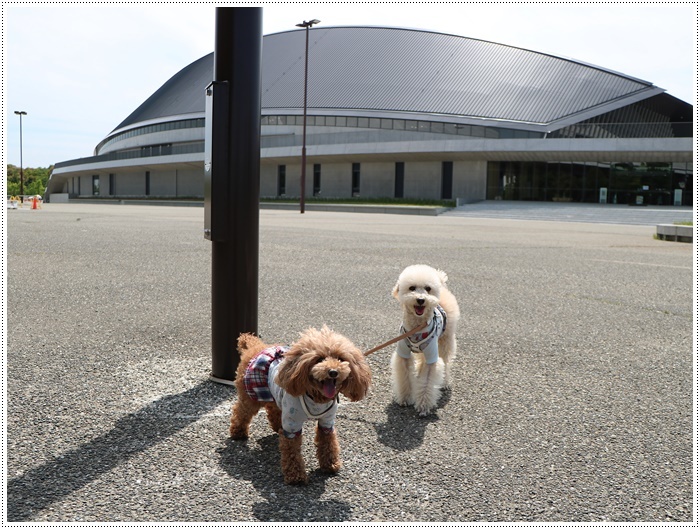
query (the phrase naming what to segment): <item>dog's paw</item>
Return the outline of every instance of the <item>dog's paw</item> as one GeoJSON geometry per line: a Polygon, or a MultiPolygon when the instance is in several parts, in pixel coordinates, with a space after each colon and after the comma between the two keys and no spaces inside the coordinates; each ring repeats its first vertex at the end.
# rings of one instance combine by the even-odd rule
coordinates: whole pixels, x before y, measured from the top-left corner
{"type": "Polygon", "coordinates": [[[337,474],[342,468],[342,460],[335,460],[333,461],[324,462],[324,463],[320,465],[321,471],[332,474],[337,474]]]}
{"type": "Polygon", "coordinates": [[[426,407],[422,407],[416,406],[416,408],[415,408],[418,412],[419,416],[424,417],[430,414],[432,409],[433,408],[426,407]]]}
{"type": "Polygon", "coordinates": [[[426,416],[430,414],[436,406],[438,404],[428,395],[419,395],[416,400],[415,405],[416,410],[420,416],[426,416]]]}
{"type": "Polygon", "coordinates": [[[309,480],[308,475],[304,472],[303,474],[299,473],[286,473],[284,476],[284,480],[285,484],[290,485],[300,486],[307,485],[309,480]]]}
{"type": "Polygon", "coordinates": [[[406,396],[402,396],[394,395],[393,399],[395,403],[401,406],[410,406],[414,405],[415,402],[412,396],[408,395],[406,396]]]}
{"type": "Polygon", "coordinates": [[[421,407],[423,408],[416,407],[416,411],[417,411],[419,416],[421,417],[425,417],[431,415],[435,412],[435,407],[421,407]]]}
{"type": "Polygon", "coordinates": [[[231,426],[229,430],[229,434],[232,439],[237,440],[245,440],[249,438],[249,433],[247,428],[242,428],[231,426]]]}

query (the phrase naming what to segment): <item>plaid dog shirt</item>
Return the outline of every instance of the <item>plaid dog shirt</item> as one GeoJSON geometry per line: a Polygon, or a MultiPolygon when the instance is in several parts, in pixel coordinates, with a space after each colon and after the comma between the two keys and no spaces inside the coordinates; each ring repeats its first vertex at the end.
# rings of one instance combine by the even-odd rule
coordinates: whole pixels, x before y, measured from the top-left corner
{"type": "Polygon", "coordinates": [[[280,361],[289,348],[285,346],[274,346],[264,350],[253,358],[247,366],[244,378],[245,390],[249,397],[254,401],[271,402],[275,400],[270,390],[268,376],[271,364],[276,361],[280,361]]]}
{"type": "Polygon", "coordinates": [[[277,370],[283,359],[284,354],[291,348],[285,346],[273,346],[262,351],[249,362],[244,377],[244,384],[246,392],[254,402],[275,402],[282,411],[282,423],[283,435],[289,438],[297,437],[302,434],[303,423],[308,420],[317,420],[319,428],[326,433],[333,432],[338,402],[337,398],[330,403],[315,403],[306,396],[295,397],[286,393],[275,381],[277,370]]]}

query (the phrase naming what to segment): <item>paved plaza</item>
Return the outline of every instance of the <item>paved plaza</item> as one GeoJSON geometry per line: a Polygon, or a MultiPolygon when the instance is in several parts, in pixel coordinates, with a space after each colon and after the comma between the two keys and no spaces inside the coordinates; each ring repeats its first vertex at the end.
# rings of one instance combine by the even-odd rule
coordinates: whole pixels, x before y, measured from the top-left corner
{"type": "Polygon", "coordinates": [[[655,240],[656,209],[675,222],[693,214],[689,208],[589,207],[585,213],[570,207],[530,221],[521,204],[507,203],[521,216],[509,218],[497,203],[469,205],[438,216],[262,210],[260,217],[259,334],[271,341],[290,342],[306,327],[327,324],[366,350],[397,335],[400,311],[390,292],[401,269],[418,261],[444,269],[462,310],[452,388],[444,393],[436,412],[426,417],[391,403],[389,349],[370,355],[374,386],[363,402],[341,401],[337,423],[344,467],[335,477],[318,471],[309,423],[303,451],[311,474],[307,488],[283,485],[276,437],[261,414],[254,420],[248,442],[232,442],[227,435],[229,410],[236,390],[208,380],[211,363],[211,243],[203,238],[203,209],[198,207],[67,204],[7,211],[6,520],[12,522],[596,522],[692,522],[696,512],[693,495],[693,245],[655,240]],[[614,211],[618,216],[604,223],[594,220],[614,211]],[[631,221],[627,212],[647,216],[644,222],[631,221]]]}
{"type": "Polygon", "coordinates": [[[596,204],[512,201],[484,201],[479,203],[464,205],[447,212],[446,215],[473,218],[484,218],[522,220],[542,220],[556,222],[575,222],[651,226],[659,224],[693,221],[693,211],[691,207],[679,206],[674,207],[654,206],[635,206],[612,204],[596,204]]]}

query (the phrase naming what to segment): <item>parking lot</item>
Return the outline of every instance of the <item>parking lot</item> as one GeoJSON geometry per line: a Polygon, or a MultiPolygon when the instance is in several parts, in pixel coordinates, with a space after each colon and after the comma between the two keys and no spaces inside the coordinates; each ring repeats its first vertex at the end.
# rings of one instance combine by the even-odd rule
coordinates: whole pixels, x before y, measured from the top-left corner
{"type": "Polygon", "coordinates": [[[211,382],[211,243],[203,239],[203,209],[194,207],[70,204],[7,211],[7,306],[6,402],[7,522],[31,522],[693,522],[693,245],[655,240],[652,225],[489,218],[451,214],[430,216],[262,210],[260,227],[259,334],[271,341],[290,343],[306,327],[327,324],[366,350],[397,335],[400,311],[390,292],[405,265],[423,262],[445,270],[462,311],[452,389],[444,394],[436,413],[425,417],[391,403],[388,349],[370,356],[374,387],[362,402],[341,401],[337,423],[344,468],[336,477],[318,472],[311,435],[306,435],[304,450],[311,477],[307,488],[283,485],[276,439],[262,415],[255,419],[247,443],[227,439],[228,417],[235,389],[211,382]]]}

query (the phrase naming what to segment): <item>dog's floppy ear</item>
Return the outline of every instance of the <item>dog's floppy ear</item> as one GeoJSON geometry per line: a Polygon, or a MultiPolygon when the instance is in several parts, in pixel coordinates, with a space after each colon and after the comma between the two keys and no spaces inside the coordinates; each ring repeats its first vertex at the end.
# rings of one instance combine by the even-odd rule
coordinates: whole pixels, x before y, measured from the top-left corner
{"type": "Polygon", "coordinates": [[[293,396],[300,396],[306,394],[311,369],[315,364],[317,360],[314,355],[304,355],[306,349],[297,342],[284,354],[284,358],[278,370],[275,381],[281,387],[289,394],[293,396]]]}
{"type": "Polygon", "coordinates": [[[392,294],[397,300],[399,296],[399,283],[397,282],[392,291],[392,294]]]}
{"type": "Polygon", "coordinates": [[[366,395],[371,384],[371,371],[362,353],[358,349],[352,353],[352,359],[348,362],[351,372],[342,391],[343,395],[352,401],[358,401],[363,399],[366,395]]]}

